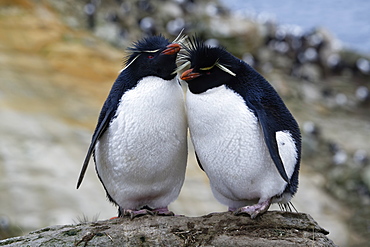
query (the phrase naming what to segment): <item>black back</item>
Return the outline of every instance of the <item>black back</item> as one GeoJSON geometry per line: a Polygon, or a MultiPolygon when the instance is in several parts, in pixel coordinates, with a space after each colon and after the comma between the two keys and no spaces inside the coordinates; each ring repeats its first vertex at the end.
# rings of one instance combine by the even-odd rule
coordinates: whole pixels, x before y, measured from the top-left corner
{"type": "Polygon", "coordinates": [[[284,180],[291,185],[287,187],[292,190],[292,195],[296,192],[298,185],[298,173],[300,165],[301,153],[301,136],[298,124],[286,106],[281,98],[272,86],[256,71],[246,63],[242,62],[242,68],[236,76],[235,80],[231,81],[225,85],[243,97],[244,101],[257,117],[263,130],[265,141],[271,156],[280,174],[284,180]],[[276,138],[276,132],[288,130],[296,144],[297,152],[297,163],[291,179],[288,178],[279,154],[276,138]]]}

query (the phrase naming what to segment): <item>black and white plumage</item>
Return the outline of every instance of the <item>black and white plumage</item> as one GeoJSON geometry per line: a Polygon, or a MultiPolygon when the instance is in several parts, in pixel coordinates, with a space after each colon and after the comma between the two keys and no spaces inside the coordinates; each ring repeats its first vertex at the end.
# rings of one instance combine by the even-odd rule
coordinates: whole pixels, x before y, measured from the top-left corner
{"type": "Polygon", "coordinates": [[[187,158],[187,125],[182,87],[175,77],[176,57],[181,47],[177,42],[171,43],[162,36],[152,36],[134,43],[133,47],[128,49],[130,54],[126,62],[126,67],[121,71],[112,88],[102,108],[94,134],[81,171],[77,186],[79,187],[86,171],[91,156],[93,153],[97,174],[105,189],[109,200],[119,207],[119,216],[130,215],[134,217],[141,214],[152,213],[165,215],[172,214],[168,209],[168,205],[177,198],[184,181],[187,158]]]}
{"type": "Polygon", "coordinates": [[[188,91],[186,95],[186,104],[189,129],[199,164],[209,178],[213,194],[218,201],[226,205],[237,214],[249,214],[253,218],[267,211],[271,203],[279,203],[283,208],[289,207],[290,200],[297,190],[301,153],[301,136],[297,123],[275,90],[262,76],[246,63],[227,52],[224,48],[207,46],[195,38],[189,41],[185,48],[186,52],[181,58],[184,63],[180,69],[190,64],[190,69],[186,70],[180,77],[188,83],[188,91]]]}

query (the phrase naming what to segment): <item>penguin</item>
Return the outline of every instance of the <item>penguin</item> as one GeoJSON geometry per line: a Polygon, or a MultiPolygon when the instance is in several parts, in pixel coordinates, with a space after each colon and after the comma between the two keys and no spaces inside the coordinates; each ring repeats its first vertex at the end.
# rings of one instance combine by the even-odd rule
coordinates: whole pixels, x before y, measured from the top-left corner
{"type": "Polygon", "coordinates": [[[118,217],[128,216],[132,218],[146,214],[165,215],[173,215],[173,212],[169,211],[168,205],[177,198],[184,181],[187,158],[187,123],[185,111],[183,91],[175,72],[177,54],[181,48],[176,40],[171,43],[161,35],[147,37],[134,43],[132,47],[128,48],[129,55],[125,67],[120,73],[113,85],[100,113],[98,120],[77,184],[77,190],[80,186],[91,156],[93,155],[97,174],[106,192],[108,199],[118,207],[118,217]]]}
{"type": "Polygon", "coordinates": [[[298,189],[298,178],[301,154],[301,136],[298,124],[277,93],[265,78],[246,63],[231,54],[221,47],[211,47],[206,45],[194,36],[182,49],[186,51],[179,60],[182,64],[177,68],[183,70],[190,65],[190,69],[183,72],[180,78],[187,82],[186,105],[189,131],[199,165],[207,174],[214,197],[236,215],[249,215],[254,218],[266,212],[272,203],[278,203],[281,209],[291,210],[291,199],[298,189]]]}

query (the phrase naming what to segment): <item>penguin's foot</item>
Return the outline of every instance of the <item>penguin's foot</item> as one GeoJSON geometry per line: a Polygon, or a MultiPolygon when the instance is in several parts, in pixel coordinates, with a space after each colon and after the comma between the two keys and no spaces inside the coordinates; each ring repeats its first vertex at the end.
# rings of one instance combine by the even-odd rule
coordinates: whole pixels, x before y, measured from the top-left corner
{"type": "Polygon", "coordinates": [[[174,216],[175,214],[171,211],[168,210],[168,207],[162,207],[164,208],[159,208],[153,209],[153,211],[154,215],[163,216],[174,216]]]}
{"type": "MultiPolygon", "coordinates": [[[[269,199],[267,200],[254,205],[242,207],[234,211],[234,215],[246,215],[244,214],[251,215],[249,216],[253,219],[262,214],[266,212],[269,208],[271,203],[271,199],[269,199]]],[[[229,211],[232,211],[233,209],[234,208],[229,208],[229,211]]]]}
{"type": "Polygon", "coordinates": [[[134,210],[128,209],[124,209],[122,215],[123,216],[128,216],[131,218],[129,219],[134,219],[134,218],[146,215],[154,215],[154,214],[151,210],[147,209],[134,210]]]}

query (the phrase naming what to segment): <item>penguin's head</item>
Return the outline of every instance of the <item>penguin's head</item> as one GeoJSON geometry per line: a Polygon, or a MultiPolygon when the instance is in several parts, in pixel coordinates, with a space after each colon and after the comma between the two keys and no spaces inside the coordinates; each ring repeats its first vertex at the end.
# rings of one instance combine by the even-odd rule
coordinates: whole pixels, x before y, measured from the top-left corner
{"type": "Polygon", "coordinates": [[[241,65],[241,61],[229,53],[222,47],[211,47],[206,45],[197,38],[189,39],[188,45],[184,46],[186,52],[181,59],[186,62],[181,66],[178,67],[181,69],[190,64],[190,68],[181,74],[181,79],[186,81],[188,83],[189,89],[192,93],[201,93],[206,91],[209,89],[223,85],[228,84],[233,81],[241,65]]]}
{"type": "Polygon", "coordinates": [[[175,42],[171,43],[165,38],[161,35],[157,36],[147,37],[134,43],[132,47],[128,48],[129,55],[126,61],[126,67],[121,71],[129,70],[138,80],[147,76],[156,76],[166,80],[171,80],[177,75],[173,72],[176,70],[176,57],[181,48],[179,44],[175,42]]]}

